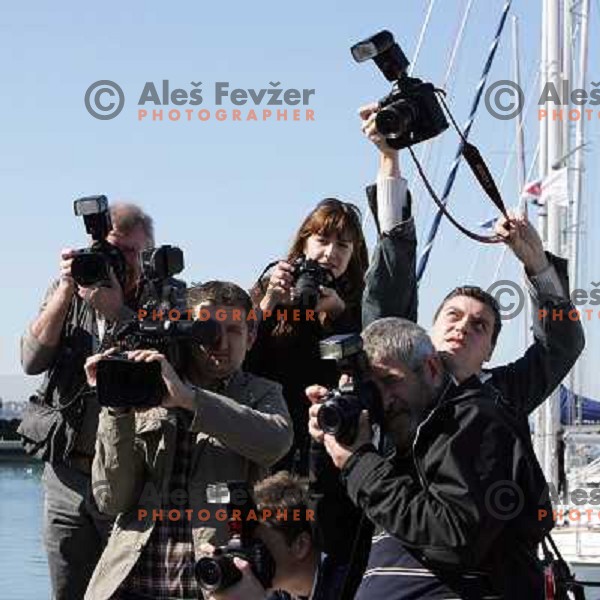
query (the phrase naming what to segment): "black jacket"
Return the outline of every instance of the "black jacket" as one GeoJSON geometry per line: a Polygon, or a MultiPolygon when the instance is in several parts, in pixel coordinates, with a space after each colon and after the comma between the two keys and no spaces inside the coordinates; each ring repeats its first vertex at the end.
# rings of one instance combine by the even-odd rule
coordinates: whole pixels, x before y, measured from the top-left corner
{"type": "MultiPolygon", "coordinates": [[[[553,525],[545,480],[534,454],[527,434],[491,393],[491,389],[474,377],[461,385],[448,383],[436,406],[419,427],[410,458],[388,459],[382,457],[371,447],[365,447],[353,455],[342,472],[342,478],[350,498],[380,530],[393,537],[398,547],[412,555],[425,570],[430,570],[442,584],[465,598],[480,598],[482,591],[493,592],[504,598],[542,598],[542,578],[534,558],[536,546],[553,525]]],[[[422,574],[417,578],[390,569],[379,571],[371,561],[357,598],[394,600],[415,597],[445,597],[415,591],[426,579],[422,574]]]]}
{"type": "MultiPolygon", "coordinates": [[[[519,437],[523,450],[536,463],[531,448],[526,416],[545,399],[566,375],[583,349],[584,339],[581,324],[566,317],[567,311],[572,308],[569,302],[554,302],[550,299],[542,299],[543,303],[534,307],[535,312],[540,308],[552,308],[565,311],[565,319],[534,320],[534,342],[523,357],[514,362],[485,372],[483,378],[488,388],[486,394],[509,413],[506,417],[519,437]]],[[[371,550],[372,522],[362,518],[360,509],[349,501],[339,481],[338,473],[322,447],[315,445],[313,449],[313,489],[312,503],[317,515],[317,538],[323,547],[341,560],[349,560],[357,524],[363,522],[357,541],[347,598],[352,598],[366,565],[367,556],[386,553],[389,564],[403,565],[407,572],[411,567],[423,572],[422,565],[415,555],[408,556],[404,546],[388,552],[396,541],[378,536],[371,550]]],[[[378,317],[397,316],[417,321],[417,289],[415,271],[416,238],[413,221],[409,219],[395,229],[391,235],[380,236],[377,250],[368,275],[363,304],[363,321],[365,325],[378,317]]],[[[422,576],[418,593],[433,598],[448,598],[439,583],[433,582],[428,586],[422,576]]],[[[564,289],[568,289],[565,261],[549,255],[562,281],[564,289]]],[[[374,188],[368,190],[371,207],[375,205],[374,188]]]]}
{"type": "Polygon", "coordinates": [[[295,471],[302,475],[307,475],[310,438],[308,432],[308,413],[309,403],[304,391],[309,385],[318,384],[330,387],[337,385],[339,375],[335,361],[320,359],[319,342],[332,335],[346,333],[359,333],[361,329],[360,307],[350,307],[334,321],[323,325],[315,314],[312,320],[305,318],[305,312],[300,312],[300,321],[292,322],[294,328],[286,332],[286,324],[275,318],[278,310],[291,312],[294,307],[278,306],[273,312],[273,316],[259,322],[256,339],[246,359],[244,369],[252,373],[280,383],[283,387],[283,391],[294,428],[294,442],[290,451],[273,469],[283,469],[295,471]]]}

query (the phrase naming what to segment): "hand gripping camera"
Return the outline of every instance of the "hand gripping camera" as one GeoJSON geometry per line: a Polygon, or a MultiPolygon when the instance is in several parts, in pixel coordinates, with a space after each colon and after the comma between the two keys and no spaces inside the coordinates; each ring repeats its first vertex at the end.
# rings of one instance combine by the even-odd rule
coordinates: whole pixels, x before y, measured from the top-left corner
{"type": "Polygon", "coordinates": [[[302,309],[314,310],[319,298],[319,286],[334,287],[335,283],[334,277],[330,270],[323,267],[317,261],[301,256],[295,260],[292,264],[295,270],[294,275],[295,279],[294,296],[302,309]]]}
{"type": "Polygon", "coordinates": [[[376,125],[379,132],[384,135],[389,146],[396,149],[400,149],[414,145],[441,134],[449,126],[442,109],[436,97],[436,91],[433,85],[407,75],[407,70],[410,63],[390,32],[385,30],[351,47],[352,56],[358,63],[372,58],[388,81],[394,82],[391,93],[379,101],[380,109],[376,116],[376,125]]]}
{"type": "Polygon", "coordinates": [[[105,240],[112,228],[112,224],[106,196],[101,195],[81,198],[74,201],[74,215],[83,217],[87,233],[93,238],[90,248],[77,250],[72,261],[71,272],[73,278],[77,284],[86,287],[95,286],[110,287],[110,268],[112,268],[120,285],[124,288],[126,268],[125,258],[119,249],[105,240]]]}
{"type": "MultiPolygon", "coordinates": [[[[186,363],[190,358],[192,343],[210,347],[216,342],[218,335],[218,325],[212,318],[204,321],[188,319],[186,311],[186,283],[173,277],[184,269],[183,253],[180,248],[167,245],[161,247],[143,251],[142,256],[143,289],[142,294],[142,313],[147,317],[126,322],[112,335],[113,342],[122,350],[155,349],[162,353],[178,372],[185,371],[186,363]],[[178,319],[170,318],[175,312],[178,319]]],[[[159,405],[166,393],[159,363],[134,362],[122,352],[104,358],[98,363],[97,378],[97,394],[99,403],[104,406],[123,407],[154,406],[159,405]]]]}
{"type": "Polygon", "coordinates": [[[334,435],[337,441],[346,445],[351,445],[356,438],[358,432],[360,415],[363,410],[368,410],[371,423],[381,426],[383,422],[383,407],[378,389],[370,378],[368,360],[366,354],[362,348],[362,340],[359,334],[343,334],[330,337],[320,342],[320,349],[321,359],[335,359],[341,372],[350,376],[350,382],[330,392],[317,414],[317,420],[320,428],[326,433],[334,435]]]}
{"type": "MultiPolygon", "coordinates": [[[[253,501],[248,484],[244,481],[231,481],[224,485],[225,489],[225,497],[220,492],[214,502],[226,501],[228,522],[229,540],[225,546],[216,548],[213,557],[203,557],[196,563],[195,572],[198,583],[205,592],[212,593],[217,593],[230,587],[239,581],[242,575],[232,559],[237,556],[249,562],[253,573],[265,589],[271,587],[276,567],[274,560],[268,549],[262,541],[253,537],[253,532],[258,520],[249,518],[251,510],[256,513],[256,507],[253,501]]],[[[211,502],[210,486],[207,494],[209,502],[211,502]]],[[[221,491],[224,484],[216,484],[221,491]]]]}

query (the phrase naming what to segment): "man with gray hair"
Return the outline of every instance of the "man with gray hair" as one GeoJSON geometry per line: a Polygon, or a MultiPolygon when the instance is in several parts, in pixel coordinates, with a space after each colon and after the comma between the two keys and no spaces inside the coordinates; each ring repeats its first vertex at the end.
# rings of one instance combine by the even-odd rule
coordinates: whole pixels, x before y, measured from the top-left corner
{"type": "Polygon", "coordinates": [[[98,351],[105,333],[114,323],[134,317],[139,303],[141,268],[139,253],[154,244],[153,221],[138,205],[121,203],[110,206],[112,229],[105,239],[120,251],[124,259],[125,270],[120,283],[111,268],[109,286],[83,287],[75,282],[70,269],[76,252],[71,249],[61,250],[59,278],[48,288],[38,314],[21,338],[21,362],[27,375],[45,374],[41,387],[31,398],[18,431],[27,452],[46,462],[43,477],[44,493],[44,540],[48,557],[53,598],[57,600],[82,598],[92,573],[108,538],[112,522],[99,514],[92,499],[90,476],[98,424],[99,406],[94,394],[87,394],[84,365],[87,358],[98,351]]]}
{"type": "MultiPolygon", "coordinates": [[[[459,384],[445,369],[425,330],[408,320],[392,317],[372,322],[363,333],[364,347],[369,359],[371,375],[379,393],[383,409],[382,434],[393,443],[393,452],[380,452],[375,448],[367,412],[363,412],[358,434],[352,445],[344,445],[320,429],[316,415],[329,391],[319,386],[308,387],[307,394],[312,403],[309,427],[314,441],[323,444],[334,466],[341,471],[341,481],[350,500],[375,527],[368,563],[355,598],[359,600],[396,600],[412,598],[469,598],[544,599],[543,576],[536,558],[536,547],[553,525],[551,518],[538,516],[551,513],[545,480],[533,452],[527,430],[493,397],[493,390],[474,376],[459,384]]],[[[338,497],[330,507],[331,515],[341,510],[338,497]]],[[[322,507],[316,517],[327,521],[327,510],[322,507]]]]}

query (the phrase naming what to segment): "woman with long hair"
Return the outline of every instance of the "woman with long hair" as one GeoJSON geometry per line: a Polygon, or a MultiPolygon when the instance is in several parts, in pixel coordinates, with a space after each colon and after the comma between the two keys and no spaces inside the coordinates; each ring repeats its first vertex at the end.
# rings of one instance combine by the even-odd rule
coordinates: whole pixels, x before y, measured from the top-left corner
{"type": "Polygon", "coordinates": [[[330,386],[337,384],[338,375],[334,361],[322,360],[319,353],[319,342],[331,335],[361,331],[361,303],[368,260],[367,249],[362,230],[360,210],[354,205],[331,197],[319,203],[306,217],[295,235],[286,259],[277,263],[270,274],[266,288],[260,279],[253,291],[253,300],[260,308],[264,317],[259,324],[256,341],[248,358],[248,370],[281,383],[294,425],[295,439],[292,449],[277,467],[303,474],[307,472],[309,441],[307,426],[309,404],[305,395],[305,387],[315,382],[330,386]],[[326,284],[318,286],[316,298],[309,309],[295,296],[297,277],[307,260],[316,262],[318,272],[329,275],[326,284]]]}

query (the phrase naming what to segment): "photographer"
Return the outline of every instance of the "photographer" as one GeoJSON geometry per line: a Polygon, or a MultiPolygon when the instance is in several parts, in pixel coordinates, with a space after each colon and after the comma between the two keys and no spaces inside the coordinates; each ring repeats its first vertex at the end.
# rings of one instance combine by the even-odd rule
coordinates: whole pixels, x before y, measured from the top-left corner
{"type": "MultiPolygon", "coordinates": [[[[126,408],[102,408],[92,475],[94,496],[100,511],[117,517],[115,527],[90,583],[85,597],[94,600],[114,598],[196,598],[199,592],[194,575],[194,563],[202,555],[201,544],[215,539],[218,544],[225,542],[226,524],[213,513],[207,499],[207,485],[225,480],[256,481],[265,475],[268,467],[284,455],[291,443],[293,433],[279,384],[243,372],[240,367],[255,336],[254,321],[248,318],[251,308],[249,295],[233,283],[213,281],[188,290],[188,305],[195,317],[202,308],[216,315],[219,332],[218,343],[209,347],[191,345],[185,373],[177,373],[163,355],[152,349],[130,352],[129,357],[136,361],[159,362],[167,394],[160,407],[134,411],[126,408]],[[207,518],[200,515],[208,510],[207,518]]],[[[86,367],[90,384],[95,383],[97,365],[103,356],[89,358],[86,367]]]]}
{"type": "MultiPolygon", "coordinates": [[[[247,364],[249,371],[281,382],[294,426],[294,447],[277,467],[307,475],[310,440],[307,432],[308,408],[304,393],[305,387],[315,382],[325,385],[335,385],[338,376],[334,365],[320,359],[318,345],[320,341],[333,334],[356,332],[387,310],[401,310],[411,318],[416,319],[416,277],[405,281],[406,290],[399,299],[395,281],[388,286],[394,272],[410,273],[414,268],[416,246],[413,221],[410,215],[410,198],[406,180],[401,177],[397,153],[386,146],[380,136],[369,136],[379,151],[378,185],[381,193],[375,195],[375,185],[368,188],[369,203],[377,224],[378,238],[370,266],[367,271],[368,258],[358,210],[354,205],[333,199],[323,200],[304,220],[295,236],[286,261],[280,261],[270,275],[266,291],[262,291],[261,281],[253,290],[253,299],[263,312],[270,311],[271,316],[260,321],[256,341],[247,364]],[[278,312],[296,308],[294,294],[297,281],[297,268],[292,265],[301,258],[314,260],[333,273],[333,287],[321,287],[313,318],[308,311],[301,311],[300,321],[276,317],[278,312]]],[[[359,112],[362,116],[367,107],[362,107],[359,112]]]]}
{"type": "Polygon", "coordinates": [[[323,443],[335,466],[341,470],[342,480],[351,500],[378,529],[370,551],[369,563],[356,597],[369,600],[415,598],[470,598],[544,599],[543,575],[536,558],[536,547],[553,524],[551,518],[538,519],[538,509],[548,509],[546,483],[531,447],[528,434],[492,394],[492,389],[473,377],[459,384],[447,373],[426,332],[417,325],[399,318],[384,318],[370,324],[363,333],[364,347],[369,359],[371,374],[382,398],[384,430],[394,446],[394,454],[381,456],[371,443],[371,432],[366,413],[361,416],[359,432],[352,444],[344,445],[320,429],[316,415],[329,391],[317,385],[306,391],[313,404],[310,410],[310,432],[317,443],[323,443]],[[518,498],[509,509],[501,496],[506,493],[518,498]]]}
{"type": "Polygon", "coordinates": [[[48,559],[53,596],[56,600],[81,598],[108,537],[110,522],[100,517],[91,502],[90,476],[97,431],[99,407],[94,397],[86,393],[84,366],[86,358],[98,351],[104,334],[113,323],[131,316],[137,308],[138,281],[140,276],[139,252],[153,244],[153,221],[137,206],[130,204],[117,204],[110,207],[112,227],[106,238],[107,242],[120,250],[125,261],[123,288],[111,269],[109,287],[83,287],[74,281],[71,269],[75,251],[67,248],[60,253],[60,278],[50,286],[37,316],[23,336],[21,342],[21,361],[24,371],[30,375],[45,373],[43,382],[36,395],[31,398],[19,429],[26,451],[46,461],[43,478],[44,494],[44,538],[48,559]]]}
{"type": "MultiPolygon", "coordinates": [[[[335,556],[323,555],[313,537],[314,516],[309,512],[305,487],[300,480],[282,471],[257,483],[254,488],[254,498],[259,514],[268,511],[273,517],[259,521],[254,530],[253,536],[264,543],[275,563],[275,573],[270,589],[284,591],[295,597],[313,600],[339,600],[339,594],[346,570],[346,565],[337,561],[335,556]],[[294,511],[298,511],[299,519],[293,518],[294,511]]],[[[242,575],[242,581],[210,597],[216,600],[264,600],[277,597],[269,594],[254,575],[250,564],[237,556],[234,561],[242,575]]],[[[207,551],[211,552],[215,549],[208,546],[207,551]]]]}
{"type": "MultiPolygon", "coordinates": [[[[486,370],[483,365],[491,359],[502,325],[500,309],[495,298],[481,288],[474,286],[460,286],[449,293],[436,310],[431,331],[432,340],[451,373],[461,382],[475,374],[501,393],[501,400],[524,419],[547,398],[566,376],[583,350],[585,341],[581,322],[567,317],[574,308],[568,296],[569,286],[566,261],[545,251],[538,233],[526,217],[513,215],[509,222],[502,216],[494,227],[524,268],[527,286],[532,304],[534,342],[522,357],[510,364],[486,370]]],[[[365,296],[369,298],[372,316],[377,317],[396,316],[416,321],[417,290],[415,255],[416,239],[413,227],[406,245],[390,248],[384,268],[378,270],[376,276],[367,281],[365,296]],[[392,289],[396,290],[395,294],[385,293],[392,289]],[[409,305],[415,310],[406,311],[409,305]]],[[[384,138],[378,133],[375,122],[377,105],[368,105],[362,109],[363,129],[368,138],[386,147],[384,138]]],[[[378,195],[388,193],[378,180],[377,189],[371,192],[378,195]]]]}
{"type": "Polygon", "coordinates": [[[263,315],[271,313],[269,317],[263,318],[258,326],[257,339],[247,362],[248,371],[281,382],[294,427],[294,444],[290,453],[275,467],[307,475],[309,438],[307,433],[308,409],[303,390],[311,382],[333,383],[336,378],[335,371],[319,359],[318,342],[332,333],[355,331],[360,330],[361,299],[368,257],[360,221],[360,213],[354,205],[335,199],[328,199],[321,202],[304,220],[296,234],[286,260],[278,263],[270,275],[266,291],[262,291],[262,281],[255,287],[252,293],[255,304],[259,306],[263,315]],[[294,261],[312,259],[334,276],[329,286],[318,285],[318,299],[312,310],[300,310],[300,320],[285,318],[299,307],[292,295],[297,281],[294,261]]]}

